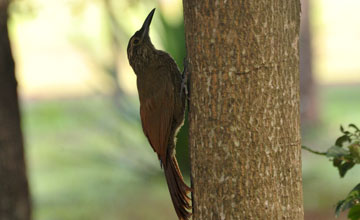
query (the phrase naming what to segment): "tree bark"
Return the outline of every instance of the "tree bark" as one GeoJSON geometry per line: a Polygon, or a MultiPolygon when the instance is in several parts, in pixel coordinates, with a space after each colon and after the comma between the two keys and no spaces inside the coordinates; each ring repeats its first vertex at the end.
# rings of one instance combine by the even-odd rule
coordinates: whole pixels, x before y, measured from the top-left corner
{"type": "Polygon", "coordinates": [[[189,136],[193,197],[193,220],[267,219],[303,219],[299,103],[299,50],[298,46],[300,17],[300,0],[281,1],[277,0],[226,0],[222,1],[204,0],[183,0],[187,55],[189,62],[188,68],[190,73],[189,136]]]}
{"type": "Polygon", "coordinates": [[[23,140],[20,125],[20,121],[19,108],[16,87],[17,84],[14,73],[14,62],[12,56],[8,37],[7,22],[7,11],[8,1],[1,1],[0,4],[0,86],[0,220],[26,220],[30,219],[30,203],[28,185],[25,166],[24,157],[23,140]]]}

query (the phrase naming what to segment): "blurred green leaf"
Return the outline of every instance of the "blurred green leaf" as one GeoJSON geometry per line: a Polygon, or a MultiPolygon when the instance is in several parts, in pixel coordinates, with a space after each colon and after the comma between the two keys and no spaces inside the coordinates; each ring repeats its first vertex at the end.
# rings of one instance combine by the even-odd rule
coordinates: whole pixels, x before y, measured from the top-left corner
{"type": "MultiPolygon", "coordinates": [[[[351,131],[345,130],[343,126],[340,126],[340,131],[344,134],[335,140],[335,146],[331,146],[325,153],[326,156],[332,159],[334,166],[338,168],[339,174],[343,178],[349,169],[354,168],[355,164],[360,164],[360,131],[355,124],[349,124],[348,128],[352,128],[356,131],[351,131]],[[347,141],[350,144],[343,146],[347,141]]],[[[344,200],[339,201],[335,209],[336,216],[339,216],[340,213],[348,209],[350,209],[348,216],[349,219],[354,220],[360,220],[360,184],[358,184],[347,196],[344,200]]],[[[318,152],[311,149],[305,146],[301,147],[315,154],[324,155],[324,153],[318,152]]]]}
{"type": "Polygon", "coordinates": [[[344,177],[348,170],[352,168],[355,164],[352,159],[352,158],[348,156],[352,154],[348,151],[348,150],[341,147],[335,146],[330,147],[327,152],[327,157],[333,158],[333,165],[338,168],[340,177],[344,177]]]}
{"type": "Polygon", "coordinates": [[[353,206],[350,210],[348,214],[348,218],[352,220],[359,220],[360,218],[360,204],[356,204],[358,205],[353,206]]]}
{"type": "Polygon", "coordinates": [[[351,169],[355,164],[352,162],[344,162],[346,163],[342,163],[338,166],[339,174],[342,177],[344,177],[347,171],[351,169]]]}
{"type": "Polygon", "coordinates": [[[360,163],[360,144],[359,142],[355,142],[355,143],[349,146],[348,146],[350,153],[352,156],[354,162],[356,163],[360,163]]]}
{"type": "Polygon", "coordinates": [[[348,141],[346,142],[351,142],[351,138],[347,135],[349,134],[345,134],[343,135],[338,138],[337,139],[335,143],[336,146],[342,147],[345,142],[348,141]]]}
{"type": "Polygon", "coordinates": [[[360,191],[360,183],[355,187],[353,188],[344,200],[339,201],[336,207],[335,214],[336,212],[336,216],[339,216],[340,212],[344,211],[348,209],[351,209],[348,215],[348,217],[352,219],[353,220],[358,220],[359,218],[359,211],[360,191]],[[351,210],[354,208],[356,210],[351,210]],[[353,217],[350,217],[350,213],[351,215],[353,217]],[[357,219],[356,217],[357,215],[357,219]]]}
{"type": "Polygon", "coordinates": [[[343,134],[344,133],[344,129],[342,125],[340,125],[340,130],[343,134]]]}
{"type": "Polygon", "coordinates": [[[339,201],[335,209],[335,212],[337,218],[339,216],[341,212],[345,210],[344,208],[345,202],[345,200],[340,200],[342,201],[339,201]]]}
{"type": "Polygon", "coordinates": [[[349,124],[349,128],[350,127],[354,128],[357,132],[360,131],[360,129],[354,124],[349,124]]]}
{"type": "Polygon", "coordinates": [[[330,147],[326,153],[326,156],[329,157],[341,157],[349,155],[350,153],[349,151],[343,148],[337,146],[333,146],[331,147],[330,147]]]}

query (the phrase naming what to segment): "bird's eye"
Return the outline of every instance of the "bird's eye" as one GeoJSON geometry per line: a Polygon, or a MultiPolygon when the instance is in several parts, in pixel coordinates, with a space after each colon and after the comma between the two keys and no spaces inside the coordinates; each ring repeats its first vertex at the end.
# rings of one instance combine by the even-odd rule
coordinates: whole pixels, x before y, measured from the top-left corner
{"type": "Polygon", "coordinates": [[[134,39],[133,44],[135,44],[135,45],[139,43],[139,39],[134,39]]]}

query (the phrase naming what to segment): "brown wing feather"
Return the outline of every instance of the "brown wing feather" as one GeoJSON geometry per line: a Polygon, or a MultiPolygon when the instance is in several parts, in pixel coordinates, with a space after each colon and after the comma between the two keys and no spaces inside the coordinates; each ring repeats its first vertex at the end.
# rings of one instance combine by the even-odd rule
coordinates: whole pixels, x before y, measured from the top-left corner
{"type": "Polygon", "coordinates": [[[141,100],[140,107],[140,112],[143,130],[151,145],[153,149],[157,154],[162,163],[165,164],[167,152],[166,152],[170,134],[173,117],[174,105],[174,97],[173,86],[168,81],[167,84],[164,80],[164,84],[158,88],[157,92],[154,93],[141,100]]]}

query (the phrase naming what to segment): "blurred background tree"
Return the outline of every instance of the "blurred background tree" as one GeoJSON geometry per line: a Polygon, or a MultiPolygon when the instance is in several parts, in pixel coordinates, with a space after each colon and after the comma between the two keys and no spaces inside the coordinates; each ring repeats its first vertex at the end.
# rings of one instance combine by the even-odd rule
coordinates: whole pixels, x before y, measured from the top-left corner
{"type": "MultiPolygon", "coordinates": [[[[175,215],[158,162],[141,131],[135,76],[128,64],[126,50],[129,37],[140,28],[144,18],[152,8],[157,7],[157,13],[154,17],[150,33],[155,46],[171,53],[181,69],[185,51],[181,0],[137,1],[123,0],[13,0],[10,9],[9,30],[19,83],[26,148],[30,185],[34,202],[34,219],[40,220],[55,219],[140,219],[174,219],[175,215]],[[156,211],[160,206],[161,212],[156,211]]],[[[308,28],[312,43],[310,44],[303,33],[300,41],[302,54],[302,77],[309,78],[303,71],[312,70],[311,81],[302,80],[302,95],[307,100],[302,100],[302,113],[313,115],[307,120],[314,123],[303,123],[303,143],[309,146],[319,146],[319,150],[324,149],[335,141],[339,124],[359,123],[360,65],[358,61],[360,48],[359,40],[360,36],[356,28],[360,26],[360,3],[356,0],[341,2],[333,0],[308,1],[308,9],[303,8],[303,16],[309,13],[308,28]],[[312,55],[304,55],[307,47],[312,55]],[[315,114],[308,111],[315,108],[315,114]]],[[[336,170],[328,166],[328,162],[304,152],[303,159],[304,198],[306,219],[333,219],[333,205],[345,195],[358,181],[360,172],[354,168],[346,179],[337,178],[336,170]]],[[[186,132],[182,131],[178,137],[181,147],[177,151],[183,170],[188,170],[188,164],[186,132]]]]}
{"type": "Polygon", "coordinates": [[[31,210],[30,197],[26,169],[22,131],[20,127],[20,116],[17,89],[17,82],[15,76],[15,66],[10,46],[7,24],[8,14],[7,12],[9,1],[0,1],[0,89],[0,219],[27,220],[31,219],[31,210]]]}
{"type": "Polygon", "coordinates": [[[317,96],[316,89],[316,84],[313,71],[313,60],[312,37],[312,31],[310,25],[310,15],[309,0],[302,0],[301,3],[302,8],[301,13],[301,19],[300,38],[299,42],[300,46],[300,92],[301,105],[300,109],[302,124],[304,126],[311,126],[317,123],[318,117],[318,105],[316,101],[317,96]]]}

